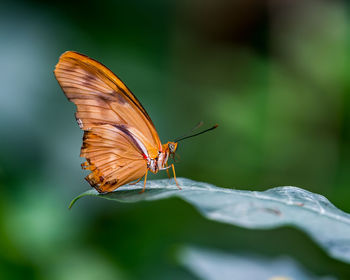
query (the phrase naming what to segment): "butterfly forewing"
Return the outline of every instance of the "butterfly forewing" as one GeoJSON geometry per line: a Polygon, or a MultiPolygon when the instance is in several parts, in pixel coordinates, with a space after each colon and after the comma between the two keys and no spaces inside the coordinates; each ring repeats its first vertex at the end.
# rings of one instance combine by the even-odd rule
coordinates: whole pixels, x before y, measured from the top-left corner
{"type": "Polygon", "coordinates": [[[79,125],[85,132],[81,155],[87,159],[86,169],[93,171],[86,177],[90,184],[100,191],[110,191],[126,183],[143,176],[148,168],[145,159],[145,153],[150,157],[155,158],[162,146],[152,121],[145,110],[136,98],[117,76],[112,73],[108,68],[98,62],[83,55],[73,52],[66,52],[60,58],[55,70],[55,75],[68,99],[77,105],[76,119],[79,125]]]}

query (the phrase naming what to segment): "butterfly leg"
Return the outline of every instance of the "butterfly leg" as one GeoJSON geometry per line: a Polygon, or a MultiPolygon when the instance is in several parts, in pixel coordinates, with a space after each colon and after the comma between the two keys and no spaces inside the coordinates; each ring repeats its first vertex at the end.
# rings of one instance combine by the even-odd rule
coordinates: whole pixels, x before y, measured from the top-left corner
{"type": "Polygon", "coordinates": [[[130,185],[134,185],[138,183],[139,181],[140,183],[140,181],[143,177],[144,176],[141,177],[135,182],[128,184],[130,185]]]}
{"type": "Polygon", "coordinates": [[[145,191],[147,178],[148,169],[145,174],[144,181],[144,185],[143,189],[139,192],[142,193],[145,191]]]}
{"type": "Polygon", "coordinates": [[[172,166],[173,173],[175,182],[177,186],[179,189],[180,191],[182,189],[179,185],[177,181],[175,171],[174,164],[170,165],[172,166]]]}
{"type": "Polygon", "coordinates": [[[167,162],[166,164],[166,171],[169,179],[171,179],[170,174],[168,168],[169,168],[167,162]]]}

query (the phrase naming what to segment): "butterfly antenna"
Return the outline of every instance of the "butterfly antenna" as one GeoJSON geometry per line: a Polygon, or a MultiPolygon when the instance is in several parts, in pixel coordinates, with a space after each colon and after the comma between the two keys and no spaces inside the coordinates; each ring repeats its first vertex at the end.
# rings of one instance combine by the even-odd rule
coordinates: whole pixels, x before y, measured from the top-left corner
{"type": "Polygon", "coordinates": [[[196,130],[201,127],[204,123],[205,122],[201,121],[199,123],[194,126],[191,130],[181,136],[176,138],[174,141],[177,142],[177,139],[180,139],[187,136],[191,134],[196,130]]]}
{"type": "Polygon", "coordinates": [[[202,131],[198,133],[191,135],[178,138],[175,140],[174,141],[174,142],[178,142],[182,140],[196,136],[197,136],[204,133],[214,129],[218,127],[217,123],[216,125],[215,125],[212,127],[208,129],[202,131]]]}
{"type": "Polygon", "coordinates": [[[190,132],[193,132],[202,126],[204,123],[203,121],[200,121],[197,125],[192,128],[190,132]]]}

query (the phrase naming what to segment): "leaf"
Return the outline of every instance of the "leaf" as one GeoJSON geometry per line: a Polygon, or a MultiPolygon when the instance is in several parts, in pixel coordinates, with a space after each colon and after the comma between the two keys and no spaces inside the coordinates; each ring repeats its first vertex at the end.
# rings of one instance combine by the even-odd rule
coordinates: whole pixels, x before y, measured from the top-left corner
{"type": "Polygon", "coordinates": [[[330,276],[320,277],[315,276],[301,267],[301,265],[291,258],[283,256],[281,257],[271,259],[253,255],[241,254],[237,255],[229,254],[213,250],[193,247],[185,247],[180,250],[178,257],[179,262],[190,270],[195,275],[201,279],[212,280],[220,279],[221,280],[229,280],[233,279],[238,280],[252,279],[289,280],[293,279],[304,280],[330,280],[335,278],[330,276]]]}
{"type": "Polygon", "coordinates": [[[285,225],[291,225],[301,229],[310,235],[331,257],[350,263],[350,215],[338,209],[324,197],[299,188],[290,186],[273,188],[263,192],[237,190],[217,187],[206,183],[198,182],[183,178],[178,179],[182,190],[177,189],[173,179],[147,181],[146,191],[140,195],[144,183],[138,184],[134,186],[126,185],[111,193],[100,194],[93,189],[83,193],[74,199],[69,206],[71,208],[78,199],[85,196],[95,196],[120,202],[128,202],[149,201],[174,197],[179,197],[196,207],[201,214],[209,219],[252,229],[270,229],[285,225]]]}

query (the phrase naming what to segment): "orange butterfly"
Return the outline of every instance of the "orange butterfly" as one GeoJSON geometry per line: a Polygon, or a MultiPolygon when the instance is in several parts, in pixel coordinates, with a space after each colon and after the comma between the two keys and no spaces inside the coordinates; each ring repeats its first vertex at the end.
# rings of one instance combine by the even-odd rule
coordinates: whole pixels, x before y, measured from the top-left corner
{"type": "MultiPolygon", "coordinates": [[[[83,143],[80,156],[85,157],[87,161],[82,164],[83,168],[92,171],[85,179],[100,193],[110,192],[123,185],[135,180],[139,181],[145,176],[143,192],[145,189],[148,170],[156,174],[160,170],[166,170],[169,176],[168,168],[172,168],[176,185],[180,188],[176,179],[174,164],[167,166],[168,156],[174,156],[177,148],[177,142],[169,142],[162,145],[154,125],[146,111],[137,99],[118,77],[102,64],[84,55],[71,51],[62,54],[54,71],[55,76],[68,99],[77,106],[76,119],[81,129],[84,130],[83,143]]],[[[216,128],[216,125],[206,131],[216,128]]]]}

